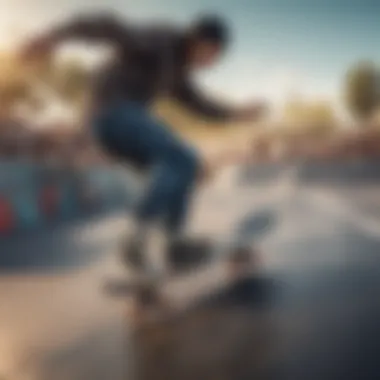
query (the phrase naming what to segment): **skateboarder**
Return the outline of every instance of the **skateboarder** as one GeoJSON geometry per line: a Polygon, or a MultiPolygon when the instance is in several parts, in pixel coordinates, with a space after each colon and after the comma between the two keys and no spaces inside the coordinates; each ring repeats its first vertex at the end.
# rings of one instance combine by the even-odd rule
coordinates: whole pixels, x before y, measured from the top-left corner
{"type": "Polygon", "coordinates": [[[137,26],[119,19],[115,16],[102,14],[97,16],[84,16],[70,20],[29,41],[23,50],[23,59],[41,58],[50,54],[61,43],[71,41],[99,42],[108,44],[115,49],[115,57],[94,82],[91,118],[92,129],[101,146],[107,151],[123,161],[149,170],[150,178],[149,184],[134,214],[134,221],[125,254],[127,260],[134,265],[144,265],[144,250],[154,230],[161,230],[169,252],[176,254],[176,247],[190,245],[192,240],[184,236],[184,226],[191,198],[198,176],[202,169],[202,162],[199,154],[151,113],[150,105],[157,96],[167,96],[204,118],[221,121],[250,121],[260,117],[264,108],[260,102],[239,108],[230,107],[216,103],[202,95],[191,80],[191,75],[194,71],[212,66],[221,56],[230,41],[229,29],[223,20],[214,15],[199,17],[189,26],[182,28],[163,26],[137,26]]]}

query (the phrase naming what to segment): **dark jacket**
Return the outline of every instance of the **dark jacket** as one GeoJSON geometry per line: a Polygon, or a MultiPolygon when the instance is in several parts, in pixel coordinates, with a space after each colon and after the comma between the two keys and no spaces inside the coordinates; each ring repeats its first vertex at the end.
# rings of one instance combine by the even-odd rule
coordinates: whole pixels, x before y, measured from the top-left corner
{"type": "Polygon", "coordinates": [[[81,40],[108,43],[116,49],[116,57],[96,78],[94,88],[95,101],[101,104],[117,99],[123,99],[141,102],[147,105],[158,96],[164,95],[173,98],[181,103],[190,110],[199,114],[204,117],[219,120],[224,120],[234,117],[234,112],[227,107],[215,103],[201,94],[194,86],[186,69],[185,55],[186,49],[186,36],[183,31],[173,28],[161,26],[155,27],[136,27],[122,22],[113,16],[103,15],[96,17],[84,17],[76,19],[55,30],[52,34],[58,42],[62,40],[81,40]]]}

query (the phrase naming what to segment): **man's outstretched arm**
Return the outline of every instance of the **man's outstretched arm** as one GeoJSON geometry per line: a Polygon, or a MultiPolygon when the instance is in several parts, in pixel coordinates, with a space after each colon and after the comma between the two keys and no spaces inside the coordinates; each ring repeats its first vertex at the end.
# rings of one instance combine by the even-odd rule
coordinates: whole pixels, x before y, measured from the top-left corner
{"type": "Polygon", "coordinates": [[[189,110],[206,118],[211,119],[218,121],[225,121],[236,118],[236,111],[232,108],[218,103],[210,99],[204,95],[191,83],[187,81],[183,81],[177,86],[173,92],[173,97],[184,106],[189,109],[189,110]]]}
{"type": "Polygon", "coordinates": [[[173,97],[191,111],[211,120],[220,121],[246,121],[259,118],[265,110],[263,104],[255,102],[247,107],[237,108],[239,107],[231,107],[216,102],[210,99],[199,91],[190,81],[184,81],[179,84],[173,92],[173,97]]]}
{"type": "Polygon", "coordinates": [[[89,41],[110,43],[110,45],[127,47],[130,39],[131,34],[129,28],[115,16],[108,14],[102,14],[98,15],[94,15],[78,17],[59,26],[52,29],[33,39],[27,43],[23,50],[23,54],[27,57],[41,54],[42,55],[49,52],[58,44],[69,41],[89,41]]]}

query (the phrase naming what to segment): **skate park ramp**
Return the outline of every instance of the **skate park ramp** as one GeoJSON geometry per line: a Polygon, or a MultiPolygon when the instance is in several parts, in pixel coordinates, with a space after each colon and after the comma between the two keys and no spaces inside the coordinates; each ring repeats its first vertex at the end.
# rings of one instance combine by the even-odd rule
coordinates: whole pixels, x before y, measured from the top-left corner
{"type": "Polygon", "coordinates": [[[0,378],[5,380],[122,379],[136,378],[147,379],[261,379],[378,379],[380,372],[378,361],[380,303],[377,291],[380,287],[380,181],[373,174],[360,178],[361,171],[348,170],[344,177],[323,174],[322,168],[306,170],[305,166],[289,165],[270,173],[263,171],[260,180],[248,175],[249,170],[232,169],[203,190],[195,202],[191,225],[194,233],[207,233],[226,240],[233,229],[240,225],[242,235],[263,226],[265,231],[257,240],[264,260],[259,274],[202,299],[190,312],[170,323],[157,324],[135,334],[125,316],[125,302],[116,302],[104,296],[99,290],[100,280],[109,274],[123,273],[117,255],[117,243],[125,228],[124,215],[115,215],[62,229],[58,228],[41,235],[25,237],[16,242],[2,242],[0,253],[0,378]]]}

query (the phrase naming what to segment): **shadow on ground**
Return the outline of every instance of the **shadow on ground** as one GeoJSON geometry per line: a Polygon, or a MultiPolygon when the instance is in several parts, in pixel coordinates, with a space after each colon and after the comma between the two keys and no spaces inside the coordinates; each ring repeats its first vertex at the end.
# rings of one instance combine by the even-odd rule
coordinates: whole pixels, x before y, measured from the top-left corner
{"type": "Polygon", "coordinates": [[[221,380],[269,379],[272,369],[272,359],[275,329],[271,317],[271,304],[275,291],[275,284],[268,279],[248,277],[207,298],[203,299],[189,311],[171,320],[143,327],[134,334],[134,346],[137,351],[139,380],[172,380],[176,379],[191,380],[221,380]]]}

